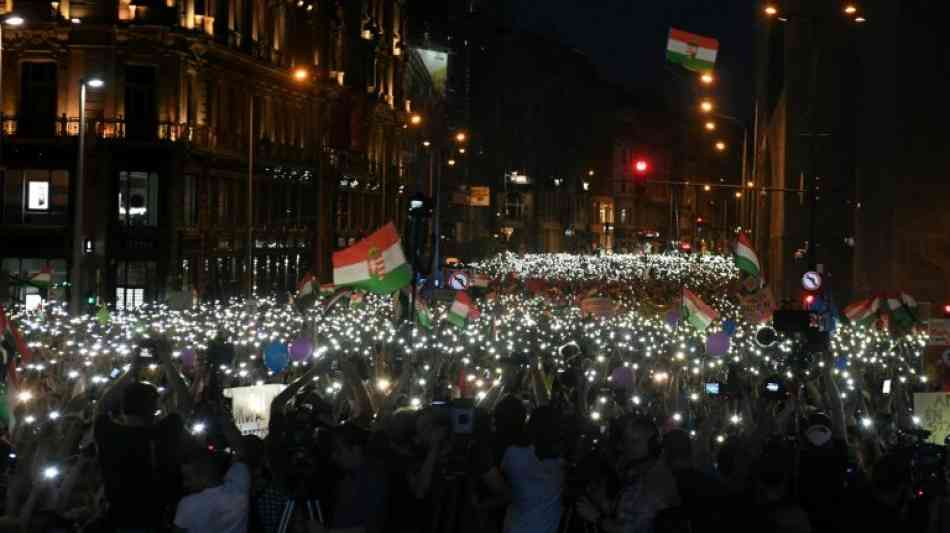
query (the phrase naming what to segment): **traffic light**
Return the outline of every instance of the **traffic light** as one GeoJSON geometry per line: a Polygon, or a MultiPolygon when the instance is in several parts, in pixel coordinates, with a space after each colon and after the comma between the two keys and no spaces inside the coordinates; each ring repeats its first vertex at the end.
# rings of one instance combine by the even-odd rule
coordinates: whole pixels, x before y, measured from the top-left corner
{"type": "Polygon", "coordinates": [[[697,234],[701,234],[702,233],[704,229],[705,223],[704,219],[701,217],[697,217],[696,222],[696,230],[697,234]]]}
{"type": "Polygon", "coordinates": [[[943,314],[944,318],[946,318],[950,319],[950,304],[945,304],[943,307],[943,314]]]}
{"type": "Polygon", "coordinates": [[[633,166],[634,174],[636,177],[641,179],[646,177],[650,170],[650,165],[648,161],[644,158],[638,158],[634,161],[633,166]]]}

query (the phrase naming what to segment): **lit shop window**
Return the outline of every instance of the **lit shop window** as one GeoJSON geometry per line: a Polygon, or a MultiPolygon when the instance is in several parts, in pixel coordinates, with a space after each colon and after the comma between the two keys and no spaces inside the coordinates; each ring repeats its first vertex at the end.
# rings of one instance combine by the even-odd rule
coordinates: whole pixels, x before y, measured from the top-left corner
{"type": "Polygon", "coordinates": [[[48,211],[50,203],[50,185],[49,181],[38,181],[32,180],[28,182],[27,193],[27,209],[33,211],[48,211]]]}

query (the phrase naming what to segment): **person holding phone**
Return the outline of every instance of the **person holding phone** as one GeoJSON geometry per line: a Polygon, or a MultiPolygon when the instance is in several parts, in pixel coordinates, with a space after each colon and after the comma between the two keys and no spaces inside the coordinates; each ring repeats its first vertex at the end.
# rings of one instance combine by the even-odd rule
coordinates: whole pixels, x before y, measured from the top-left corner
{"type": "Polygon", "coordinates": [[[106,499],[109,504],[106,520],[112,530],[119,532],[156,532],[164,525],[181,494],[182,483],[179,471],[181,443],[185,435],[182,415],[190,412],[190,398],[184,380],[171,363],[171,345],[166,339],[146,340],[134,353],[129,370],[112,384],[97,404],[94,433],[104,485],[106,499]],[[176,397],[170,414],[162,418],[157,417],[159,407],[159,393],[154,385],[136,379],[142,366],[141,353],[145,348],[160,362],[163,373],[176,397]]]}

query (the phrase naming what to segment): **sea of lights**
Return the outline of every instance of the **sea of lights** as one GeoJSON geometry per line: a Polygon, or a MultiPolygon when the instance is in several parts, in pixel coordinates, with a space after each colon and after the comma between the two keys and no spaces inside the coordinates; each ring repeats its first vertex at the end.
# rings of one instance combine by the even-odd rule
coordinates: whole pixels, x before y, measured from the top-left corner
{"type": "MultiPolygon", "coordinates": [[[[446,305],[431,304],[436,326],[432,331],[393,320],[397,307],[391,297],[371,296],[352,309],[345,300],[329,309],[321,302],[303,313],[269,299],[208,303],[186,310],[175,310],[161,304],[146,305],[132,311],[114,312],[106,322],[89,315],[71,318],[62,306],[51,305],[39,310],[14,309],[13,316],[35,356],[19,368],[18,419],[30,424],[38,420],[55,420],[78,391],[105,385],[127,368],[136,344],[146,336],[164,335],[172,341],[176,361],[185,349],[202,353],[219,333],[235,345],[235,360],[218,368],[226,386],[287,382],[315,362],[351,357],[365,360],[367,389],[384,392],[400,379],[394,367],[411,373],[404,403],[415,408],[428,403],[434,386],[450,384],[477,398],[482,398],[514,361],[523,364],[545,361],[548,371],[563,371],[574,363],[559,348],[572,342],[581,348],[580,367],[594,389],[610,385],[610,371],[620,364],[632,368],[636,385],[627,391],[634,404],[672,392],[690,406],[705,402],[703,383],[725,380],[730,367],[750,380],[778,374],[786,378],[809,377],[816,369],[793,364],[794,343],[784,338],[772,349],[762,349],[753,341],[757,326],[740,319],[738,307],[723,296],[713,301],[724,316],[738,323],[727,354],[706,354],[706,336],[721,332],[721,319],[703,333],[661,314],[645,312],[633,297],[619,296],[617,314],[609,317],[583,317],[572,294],[560,299],[529,295],[518,288],[496,290],[491,297],[475,299],[482,313],[461,329],[445,321],[446,305]],[[271,342],[291,343],[303,337],[313,342],[313,354],[276,373],[265,366],[262,349],[271,342]]],[[[919,358],[927,337],[916,333],[898,337],[873,329],[840,324],[831,340],[836,373],[846,394],[854,390],[856,375],[886,376],[913,383],[926,380],[919,372],[919,358]]],[[[335,365],[321,365],[327,369],[316,377],[319,393],[335,397],[342,389],[343,377],[335,365]]],[[[145,371],[159,373],[158,365],[150,364],[145,371]]]]}

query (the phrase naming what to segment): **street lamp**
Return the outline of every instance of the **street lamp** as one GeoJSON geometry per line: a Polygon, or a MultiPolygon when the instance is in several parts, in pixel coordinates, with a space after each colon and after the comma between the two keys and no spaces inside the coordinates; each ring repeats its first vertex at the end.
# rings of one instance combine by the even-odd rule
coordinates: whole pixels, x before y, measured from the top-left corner
{"type": "Polygon", "coordinates": [[[73,315],[80,315],[81,281],[81,264],[84,251],[83,224],[84,194],[85,141],[86,133],[86,116],[85,109],[87,88],[102,88],[105,83],[101,78],[80,78],[79,107],[79,125],[74,199],[72,257],[72,263],[70,271],[70,308],[73,315]]]}
{"type": "Polygon", "coordinates": [[[709,121],[705,123],[705,129],[708,131],[715,131],[716,129],[716,123],[712,121],[709,121]]]}
{"type": "Polygon", "coordinates": [[[700,108],[703,113],[709,113],[713,111],[714,107],[713,102],[709,100],[705,100],[700,103],[700,108]]]}
{"type": "Polygon", "coordinates": [[[854,15],[857,11],[857,7],[853,4],[849,4],[844,7],[844,12],[849,15],[854,15]]]}
{"type": "Polygon", "coordinates": [[[455,159],[449,159],[447,163],[448,163],[449,166],[455,166],[456,162],[455,159]]]}
{"type": "Polygon", "coordinates": [[[300,67],[293,71],[293,76],[296,81],[304,81],[308,78],[309,74],[306,68],[300,67]]]}
{"type": "Polygon", "coordinates": [[[711,85],[715,80],[713,74],[709,72],[705,72],[700,76],[700,80],[703,84],[707,85],[711,85]]]}
{"type": "Polygon", "coordinates": [[[778,10],[774,5],[770,4],[768,4],[764,9],[764,11],[766,15],[771,17],[777,15],[778,11],[778,10]]]}
{"type": "Polygon", "coordinates": [[[430,147],[431,143],[430,141],[426,140],[422,142],[422,145],[427,148],[430,147]]]}
{"type": "Polygon", "coordinates": [[[703,190],[706,192],[712,191],[711,190],[711,186],[707,184],[703,186],[703,190]]]}
{"type": "Polygon", "coordinates": [[[467,140],[467,136],[465,132],[459,131],[455,136],[455,140],[460,143],[464,142],[467,140]]]}
{"type": "Polygon", "coordinates": [[[724,151],[726,148],[726,143],[722,141],[716,141],[715,146],[716,150],[720,151],[724,151]]]}
{"type": "Polygon", "coordinates": [[[410,124],[414,126],[419,126],[422,122],[422,117],[420,114],[416,113],[410,116],[410,124]]]}
{"type": "Polygon", "coordinates": [[[0,25],[0,138],[2,138],[3,130],[2,87],[2,62],[3,40],[3,25],[14,27],[20,26],[26,21],[20,16],[14,14],[5,18],[0,25]]]}

